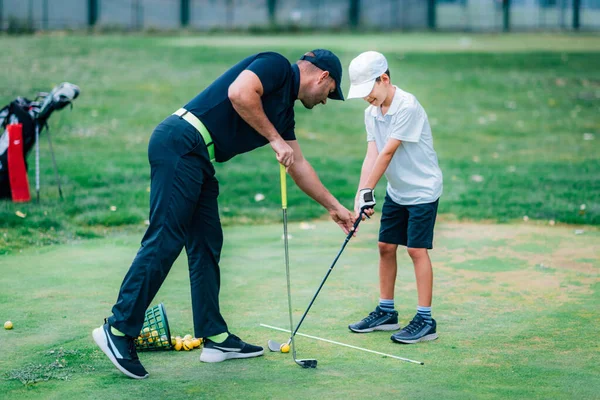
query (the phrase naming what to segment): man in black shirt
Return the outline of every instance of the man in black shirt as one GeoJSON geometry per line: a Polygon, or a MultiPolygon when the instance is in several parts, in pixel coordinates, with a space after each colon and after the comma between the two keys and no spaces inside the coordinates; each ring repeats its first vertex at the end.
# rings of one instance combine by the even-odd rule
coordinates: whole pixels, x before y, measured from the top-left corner
{"type": "Polygon", "coordinates": [[[151,136],[148,151],[151,168],[150,223],[138,252],[122,284],[117,301],[112,310],[113,314],[104,325],[94,330],[93,337],[97,344],[119,370],[131,378],[142,379],[149,376],[136,355],[133,339],[139,335],[146,311],[184,246],[188,255],[195,336],[205,338],[200,360],[206,362],[218,362],[233,358],[247,358],[263,355],[263,348],[246,343],[230,332],[219,310],[220,271],[218,266],[223,239],[217,201],[219,190],[213,162],[224,162],[239,154],[270,144],[278,162],[284,165],[300,189],[327,209],[332,219],[348,234],[354,222],[353,215],[327,191],[302,153],[295,137],[294,102],[299,99],[308,110],[319,104],[326,104],[328,98],[343,100],[341,85],[342,67],[336,55],[327,50],[318,49],[306,54],[294,65],[281,55],[271,52],[255,54],[234,65],[191,101],[159,124],[151,136]]]}

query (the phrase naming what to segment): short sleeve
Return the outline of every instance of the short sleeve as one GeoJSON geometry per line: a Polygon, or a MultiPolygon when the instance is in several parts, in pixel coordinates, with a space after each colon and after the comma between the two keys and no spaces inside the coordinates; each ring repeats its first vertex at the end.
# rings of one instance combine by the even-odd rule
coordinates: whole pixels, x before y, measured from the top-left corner
{"type": "Polygon", "coordinates": [[[417,102],[399,110],[395,116],[394,114],[392,133],[391,131],[390,138],[396,139],[407,142],[419,142],[425,120],[425,116],[424,111],[417,102]]]}
{"type": "Polygon", "coordinates": [[[376,140],[375,137],[373,118],[370,114],[370,108],[365,109],[364,117],[364,121],[367,137],[367,142],[371,142],[376,140]]]}
{"type": "Polygon", "coordinates": [[[280,54],[271,52],[267,53],[261,53],[248,65],[246,69],[251,71],[257,75],[261,82],[263,87],[263,95],[268,95],[283,86],[287,79],[290,79],[291,69],[289,61],[280,54]]]}

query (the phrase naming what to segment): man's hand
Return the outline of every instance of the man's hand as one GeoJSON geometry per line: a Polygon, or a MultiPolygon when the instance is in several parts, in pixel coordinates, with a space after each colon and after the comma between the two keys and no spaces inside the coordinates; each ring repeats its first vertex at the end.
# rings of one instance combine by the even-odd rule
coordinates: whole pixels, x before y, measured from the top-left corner
{"type": "Polygon", "coordinates": [[[278,162],[283,165],[287,168],[291,166],[294,162],[294,151],[286,141],[280,137],[270,142],[271,147],[275,151],[278,162]]]}
{"type": "Polygon", "coordinates": [[[338,224],[344,232],[347,235],[353,228],[354,223],[355,219],[352,215],[352,213],[344,207],[340,205],[339,208],[329,211],[330,215],[334,222],[338,224]]]}
{"type": "Polygon", "coordinates": [[[374,194],[374,190],[370,188],[364,188],[359,190],[359,207],[361,211],[373,210],[373,208],[376,204],[376,202],[374,194]]]}

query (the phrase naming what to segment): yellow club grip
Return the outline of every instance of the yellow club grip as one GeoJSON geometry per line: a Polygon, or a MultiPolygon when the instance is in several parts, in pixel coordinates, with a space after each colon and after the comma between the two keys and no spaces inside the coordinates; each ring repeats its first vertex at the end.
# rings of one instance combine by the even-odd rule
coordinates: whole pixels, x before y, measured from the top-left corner
{"type": "Polygon", "coordinates": [[[286,170],[284,165],[280,164],[280,173],[281,191],[281,195],[282,209],[287,209],[287,195],[286,174],[286,170]]]}

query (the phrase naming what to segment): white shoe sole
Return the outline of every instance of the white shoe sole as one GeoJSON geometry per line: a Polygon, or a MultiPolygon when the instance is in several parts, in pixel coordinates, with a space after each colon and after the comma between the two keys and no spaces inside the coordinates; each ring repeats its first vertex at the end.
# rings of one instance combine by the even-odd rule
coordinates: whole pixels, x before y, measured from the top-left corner
{"type": "Polygon", "coordinates": [[[434,340],[438,338],[438,334],[437,333],[433,333],[433,334],[426,335],[418,339],[414,340],[392,340],[399,343],[409,344],[412,344],[425,341],[430,341],[434,340]]]}
{"type": "Polygon", "coordinates": [[[118,362],[112,353],[108,346],[108,341],[105,333],[103,327],[100,327],[93,330],[93,336],[94,340],[103,352],[110,360],[114,364],[117,369],[127,376],[134,379],[144,379],[148,377],[148,374],[142,376],[138,376],[131,373],[122,367],[118,362]]]}
{"type": "Polygon", "coordinates": [[[376,331],[391,331],[400,329],[400,325],[398,324],[388,324],[386,325],[381,325],[371,328],[364,329],[362,330],[351,328],[349,327],[350,330],[356,333],[366,333],[376,331]]]}
{"type": "Polygon", "coordinates": [[[223,352],[219,350],[203,348],[202,352],[200,356],[200,361],[210,363],[222,362],[228,359],[237,359],[257,357],[264,354],[264,350],[258,351],[260,352],[249,353],[227,352],[223,352]]]}

